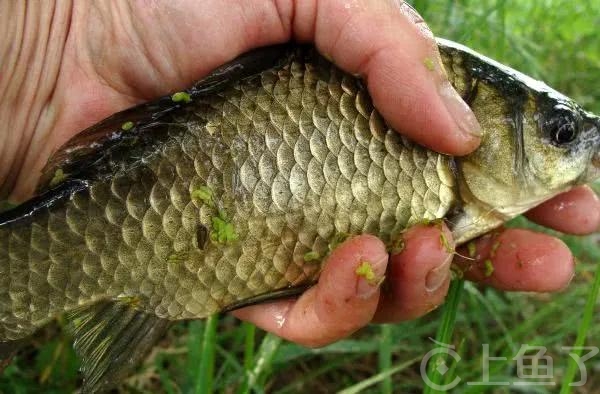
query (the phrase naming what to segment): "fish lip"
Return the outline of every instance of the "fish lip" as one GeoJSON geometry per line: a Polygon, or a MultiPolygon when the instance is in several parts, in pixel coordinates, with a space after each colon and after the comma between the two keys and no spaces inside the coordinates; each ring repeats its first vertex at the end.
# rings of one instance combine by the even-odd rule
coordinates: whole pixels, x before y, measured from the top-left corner
{"type": "Polygon", "coordinates": [[[594,138],[595,142],[595,150],[585,171],[584,180],[586,183],[595,181],[600,179],[600,118],[592,114],[587,113],[586,120],[591,124],[591,128],[590,132],[594,138]]]}
{"type": "Polygon", "coordinates": [[[585,172],[584,181],[586,183],[590,183],[596,181],[600,178],[600,151],[595,152],[590,161],[590,163],[587,167],[585,172]]]}

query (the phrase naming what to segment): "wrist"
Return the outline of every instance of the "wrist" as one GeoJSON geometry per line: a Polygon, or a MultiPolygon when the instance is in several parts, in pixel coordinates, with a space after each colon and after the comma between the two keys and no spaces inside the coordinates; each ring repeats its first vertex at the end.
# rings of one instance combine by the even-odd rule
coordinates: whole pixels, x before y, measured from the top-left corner
{"type": "Polygon", "coordinates": [[[17,183],[26,157],[32,154],[29,150],[32,145],[40,146],[44,144],[31,144],[34,139],[43,138],[43,128],[50,128],[52,116],[49,106],[54,90],[70,25],[71,11],[71,1],[62,1],[24,2],[0,2],[0,93],[0,200],[6,199],[17,183]]]}

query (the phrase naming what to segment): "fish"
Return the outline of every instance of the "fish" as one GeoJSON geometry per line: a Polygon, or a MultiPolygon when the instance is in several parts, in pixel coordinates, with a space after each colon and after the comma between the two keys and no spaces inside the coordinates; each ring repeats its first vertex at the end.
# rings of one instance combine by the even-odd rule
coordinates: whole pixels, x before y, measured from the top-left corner
{"type": "Polygon", "coordinates": [[[600,175],[600,120],[566,96],[535,80],[452,41],[437,39],[442,62],[424,61],[424,68],[443,67],[451,83],[473,111],[482,128],[481,146],[469,155],[454,157],[428,150],[393,130],[373,105],[362,79],[342,71],[310,46],[289,43],[253,50],[222,66],[186,90],[119,112],[76,135],[53,154],[42,173],[35,198],[0,214],[0,358],[7,358],[36,331],[62,314],[82,362],[83,392],[105,391],[129,373],[174,321],[201,318],[257,303],[298,295],[317,282],[325,257],[348,236],[369,233],[379,237],[388,245],[394,245],[407,227],[425,221],[446,220],[458,245],[480,236],[525,211],[573,187],[594,180],[600,175]]]}

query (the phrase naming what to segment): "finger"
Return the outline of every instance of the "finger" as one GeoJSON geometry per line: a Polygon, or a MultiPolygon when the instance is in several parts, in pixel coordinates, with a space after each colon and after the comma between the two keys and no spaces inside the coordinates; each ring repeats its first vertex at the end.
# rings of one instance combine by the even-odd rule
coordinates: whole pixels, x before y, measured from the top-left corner
{"type": "Polygon", "coordinates": [[[557,291],[566,287],[574,275],[574,260],[568,247],[559,239],[543,234],[521,229],[508,229],[485,236],[462,249],[458,252],[473,259],[458,258],[454,260],[462,269],[466,278],[489,285],[501,290],[516,291],[549,292],[557,291]]]}
{"type": "Polygon", "coordinates": [[[404,248],[400,253],[391,257],[388,269],[388,276],[383,287],[380,303],[375,316],[375,321],[382,322],[394,322],[411,319],[421,316],[434,309],[443,302],[448,289],[450,278],[450,268],[452,260],[454,247],[451,234],[447,227],[443,224],[439,226],[429,226],[419,225],[408,230],[403,234],[404,248]]]}
{"type": "Polygon", "coordinates": [[[298,2],[293,26],[296,37],[303,40],[315,42],[319,50],[345,70],[364,77],[375,105],[392,127],[414,140],[434,150],[455,155],[465,154],[476,148],[479,143],[480,127],[474,115],[447,80],[433,36],[414,12],[405,7],[399,7],[391,1],[354,1],[331,0],[315,2],[298,2]]]}
{"type": "Polygon", "coordinates": [[[236,317],[249,321],[262,328],[288,340],[307,346],[316,347],[325,345],[343,338],[370,322],[376,310],[380,293],[379,286],[385,274],[388,258],[385,246],[379,239],[370,235],[362,235],[346,241],[331,253],[325,264],[317,285],[307,291],[298,300],[285,300],[263,305],[258,305],[245,308],[232,312],[236,317]]]}
{"type": "Polygon", "coordinates": [[[597,231],[600,226],[600,200],[592,189],[587,186],[580,186],[558,196],[540,205],[525,214],[528,218],[537,223],[565,233],[580,235],[588,234],[597,231]]]}

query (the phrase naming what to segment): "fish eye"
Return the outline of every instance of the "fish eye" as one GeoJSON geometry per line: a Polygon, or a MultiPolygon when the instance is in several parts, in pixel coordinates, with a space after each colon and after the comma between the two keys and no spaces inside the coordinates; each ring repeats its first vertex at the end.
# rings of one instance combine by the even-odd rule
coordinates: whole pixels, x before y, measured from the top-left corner
{"type": "Polygon", "coordinates": [[[567,144],[571,142],[576,139],[577,133],[577,127],[575,119],[569,115],[564,114],[553,118],[546,123],[546,129],[553,143],[557,145],[563,145],[567,144]]]}

